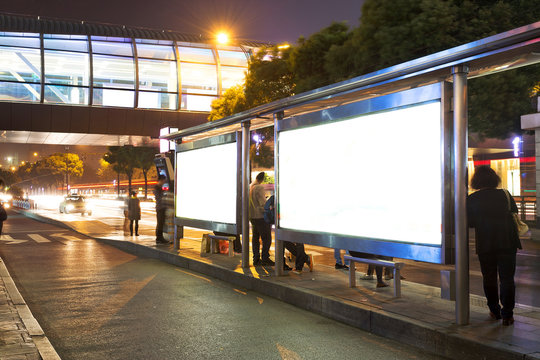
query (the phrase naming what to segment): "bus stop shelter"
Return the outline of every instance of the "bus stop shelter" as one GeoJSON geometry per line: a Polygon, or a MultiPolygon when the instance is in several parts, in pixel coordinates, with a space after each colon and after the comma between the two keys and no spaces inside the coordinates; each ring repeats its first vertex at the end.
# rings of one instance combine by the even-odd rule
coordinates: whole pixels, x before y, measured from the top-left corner
{"type": "Polygon", "coordinates": [[[463,325],[469,322],[469,268],[466,214],[467,177],[467,80],[540,62],[540,22],[529,25],[338,83],[263,105],[222,119],[179,131],[161,138],[176,142],[175,187],[175,226],[190,226],[242,236],[242,267],[249,267],[249,238],[250,130],[274,126],[276,226],[276,275],[282,275],[283,240],[441,264],[455,264],[456,324],[463,325]],[[313,175],[317,181],[306,181],[313,175]]]}

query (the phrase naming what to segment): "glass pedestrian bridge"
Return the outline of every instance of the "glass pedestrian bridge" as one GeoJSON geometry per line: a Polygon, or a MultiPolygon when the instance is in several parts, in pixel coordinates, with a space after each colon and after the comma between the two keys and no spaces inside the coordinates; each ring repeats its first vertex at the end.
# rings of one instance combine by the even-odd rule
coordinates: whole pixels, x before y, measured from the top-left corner
{"type": "Polygon", "coordinates": [[[263,43],[242,42],[229,46],[216,45],[211,39],[165,31],[127,28],[119,25],[102,25],[57,21],[46,21],[35,18],[0,15],[0,101],[51,104],[59,104],[148,109],[198,111],[210,111],[211,102],[232,86],[244,82],[248,58],[263,43]],[[18,31],[29,29],[34,31],[18,31]]]}

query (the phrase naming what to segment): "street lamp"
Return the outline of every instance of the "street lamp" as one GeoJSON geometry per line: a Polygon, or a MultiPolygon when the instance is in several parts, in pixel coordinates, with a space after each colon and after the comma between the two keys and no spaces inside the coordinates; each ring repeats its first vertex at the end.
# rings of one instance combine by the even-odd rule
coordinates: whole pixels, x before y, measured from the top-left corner
{"type": "Polygon", "coordinates": [[[228,34],[224,32],[221,32],[217,34],[216,39],[219,44],[224,45],[228,43],[229,41],[229,36],[228,34]]]}
{"type": "Polygon", "coordinates": [[[37,151],[36,153],[35,151],[33,154],[34,157],[37,157],[38,155],[37,151]]]}

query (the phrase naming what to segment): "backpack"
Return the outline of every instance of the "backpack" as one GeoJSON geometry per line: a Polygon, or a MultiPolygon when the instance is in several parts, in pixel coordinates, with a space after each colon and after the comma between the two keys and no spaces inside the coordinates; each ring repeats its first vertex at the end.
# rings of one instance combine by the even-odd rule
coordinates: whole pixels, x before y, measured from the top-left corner
{"type": "Polygon", "coordinates": [[[7,218],[7,214],[3,206],[3,205],[4,204],[0,205],[0,222],[2,222],[6,220],[7,218]]]}
{"type": "Polygon", "coordinates": [[[274,224],[275,222],[274,200],[274,194],[267,199],[267,200],[264,206],[263,217],[265,222],[269,224],[274,224]]]}

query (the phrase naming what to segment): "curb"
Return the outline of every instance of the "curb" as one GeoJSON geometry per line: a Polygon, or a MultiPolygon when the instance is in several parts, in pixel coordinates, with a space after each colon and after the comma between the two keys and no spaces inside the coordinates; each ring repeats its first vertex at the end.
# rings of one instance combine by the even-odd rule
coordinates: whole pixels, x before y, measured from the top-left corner
{"type": "Polygon", "coordinates": [[[150,258],[216,278],[234,285],[266,295],[303,309],[392,340],[411,345],[433,354],[453,359],[468,360],[482,359],[527,360],[539,359],[537,352],[533,353],[519,347],[501,343],[487,342],[480,338],[471,339],[459,333],[459,326],[443,327],[432,326],[399,314],[391,313],[365,305],[351,302],[333,296],[324,296],[309,290],[295,288],[285,284],[281,284],[236,272],[218,265],[205,263],[191,258],[123,240],[115,240],[93,237],[78,231],[66,224],[56,220],[46,218],[22,210],[23,214],[36,220],[69,229],[83,235],[137,256],[150,258]]]}
{"type": "Polygon", "coordinates": [[[31,312],[17,288],[5,265],[4,261],[0,257],[0,275],[5,284],[7,294],[11,299],[16,308],[17,312],[28,332],[40,355],[43,360],[59,360],[61,359],[52,345],[44,333],[41,327],[31,312]]]}

